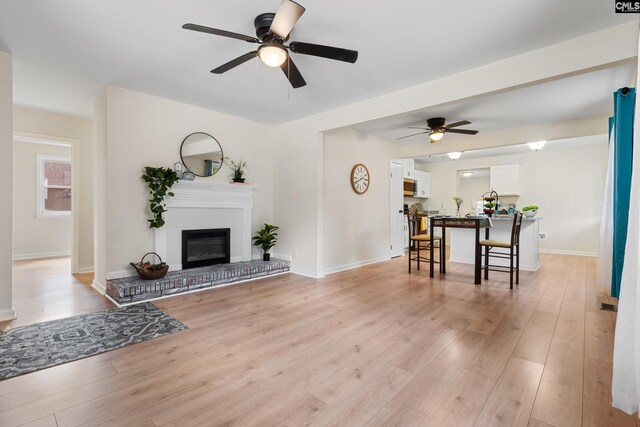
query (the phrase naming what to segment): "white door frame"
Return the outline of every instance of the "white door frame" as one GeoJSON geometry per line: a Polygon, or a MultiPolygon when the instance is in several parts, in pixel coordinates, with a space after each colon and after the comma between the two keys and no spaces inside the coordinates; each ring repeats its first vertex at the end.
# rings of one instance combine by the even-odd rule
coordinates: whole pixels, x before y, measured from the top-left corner
{"type": "MultiPolygon", "coordinates": [[[[393,188],[394,178],[392,175],[394,165],[400,166],[400,183],[402,183],[403,175],[403,168],[401,160],[390,160],[389,181],[390,179],[389,192],[389,215],[390,227],[389,243],[390,257],[402,256],[404,253],[404,237],[402,234],[398,235],[399,231],[394,225],[394,216],[396,219],[399,213],[398,209],[402,210],[402,202],[399,206],[395,206],[396,202],[396,198],[394,197],[393,188]],[[391,248],[394,243],[399,247],[396,248],[391,248]],[[400,241],[398,242],[398,237],[400,241]]],[[[402,227],[402,218],[397,225],[398,227],[402,227]]],[[[402,187],[398,190],[401,191],[402,187]]]]}
{"type": "Polygon", "coordinates": [[[13,138],[14,142],[27,143],[66,147],[71,149],[72,175],[72,243],[70,260],[71,262],[71,274],[78,274],[79,270],[78,262],[79,244],[79,228],[80,230],[79,221],[80,195],[79,188],[79,161],[80,163],[78,147],[79,140],[70,138],[22,132],[16,131],[13,138]]]}

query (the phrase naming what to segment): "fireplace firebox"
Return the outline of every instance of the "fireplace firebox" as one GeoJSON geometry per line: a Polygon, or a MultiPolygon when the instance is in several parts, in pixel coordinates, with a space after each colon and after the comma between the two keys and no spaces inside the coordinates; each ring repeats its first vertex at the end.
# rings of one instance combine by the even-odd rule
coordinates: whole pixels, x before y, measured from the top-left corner
{"type": "Polygon", "coordinates": [[[230,228],[224,229],[182,230],[182,270],[186,269],[230,262],[230,228]]]}

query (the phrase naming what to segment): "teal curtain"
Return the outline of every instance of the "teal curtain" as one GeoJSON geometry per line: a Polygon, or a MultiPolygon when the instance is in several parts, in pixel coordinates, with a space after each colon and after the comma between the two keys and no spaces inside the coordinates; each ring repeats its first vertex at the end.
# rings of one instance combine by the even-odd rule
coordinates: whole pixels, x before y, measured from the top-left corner
{"type": "Polygon", "coordinates": [[[632,167],[634,111],[636,92],[635,88],[622,88],[614,93],[614,114],[612,126],[610,120],[610,132],[613,131],[614,137],[613,211],[613,248],[611,294],[616,299],[619,295],[627,236],[632,167]]]}

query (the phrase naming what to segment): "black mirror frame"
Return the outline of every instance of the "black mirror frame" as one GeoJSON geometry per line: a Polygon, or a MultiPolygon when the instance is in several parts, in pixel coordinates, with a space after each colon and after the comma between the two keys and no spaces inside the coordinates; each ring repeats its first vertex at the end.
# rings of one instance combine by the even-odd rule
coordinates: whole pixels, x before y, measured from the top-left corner
{"type": "Polygon", "coordinates": [[[205,178],[213,176],[222,168],[222,164],[224,160],[224,155],[222,147],[220,143],[216,138],[209,134],[205,132],[193,132],[185,137],[182,142],[180,148],[180,156],[181,162],[187,171],[191,172],[196,176],[205,178]],[[200,175],[192,171],[186,164],[184,160],[182,152],[184,144],[188,138],[196,134],[200,134],[205,135],[209,137],[215,141],[218,145],[220,149],[221,157],[221,164],[219,168],[212,174],[208,176],[200,175]]]}

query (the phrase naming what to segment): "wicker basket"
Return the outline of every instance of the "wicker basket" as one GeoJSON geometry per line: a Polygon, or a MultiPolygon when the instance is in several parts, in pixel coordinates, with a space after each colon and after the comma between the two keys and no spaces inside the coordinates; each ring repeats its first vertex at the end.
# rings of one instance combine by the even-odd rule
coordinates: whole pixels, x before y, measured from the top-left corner
{"type": "Polygon", "coordinates": [[[144,280],[148,280],[159,279],[165,276],[168,271],[169,267],[156,252],[149,252],[143,256],[139,263],[130,263],[136,270],[140,278],[144,280]],[[151,264],[143,260],[149,255],[155,255],[159,259],[160,263],[158,264],[151,264]]]}

